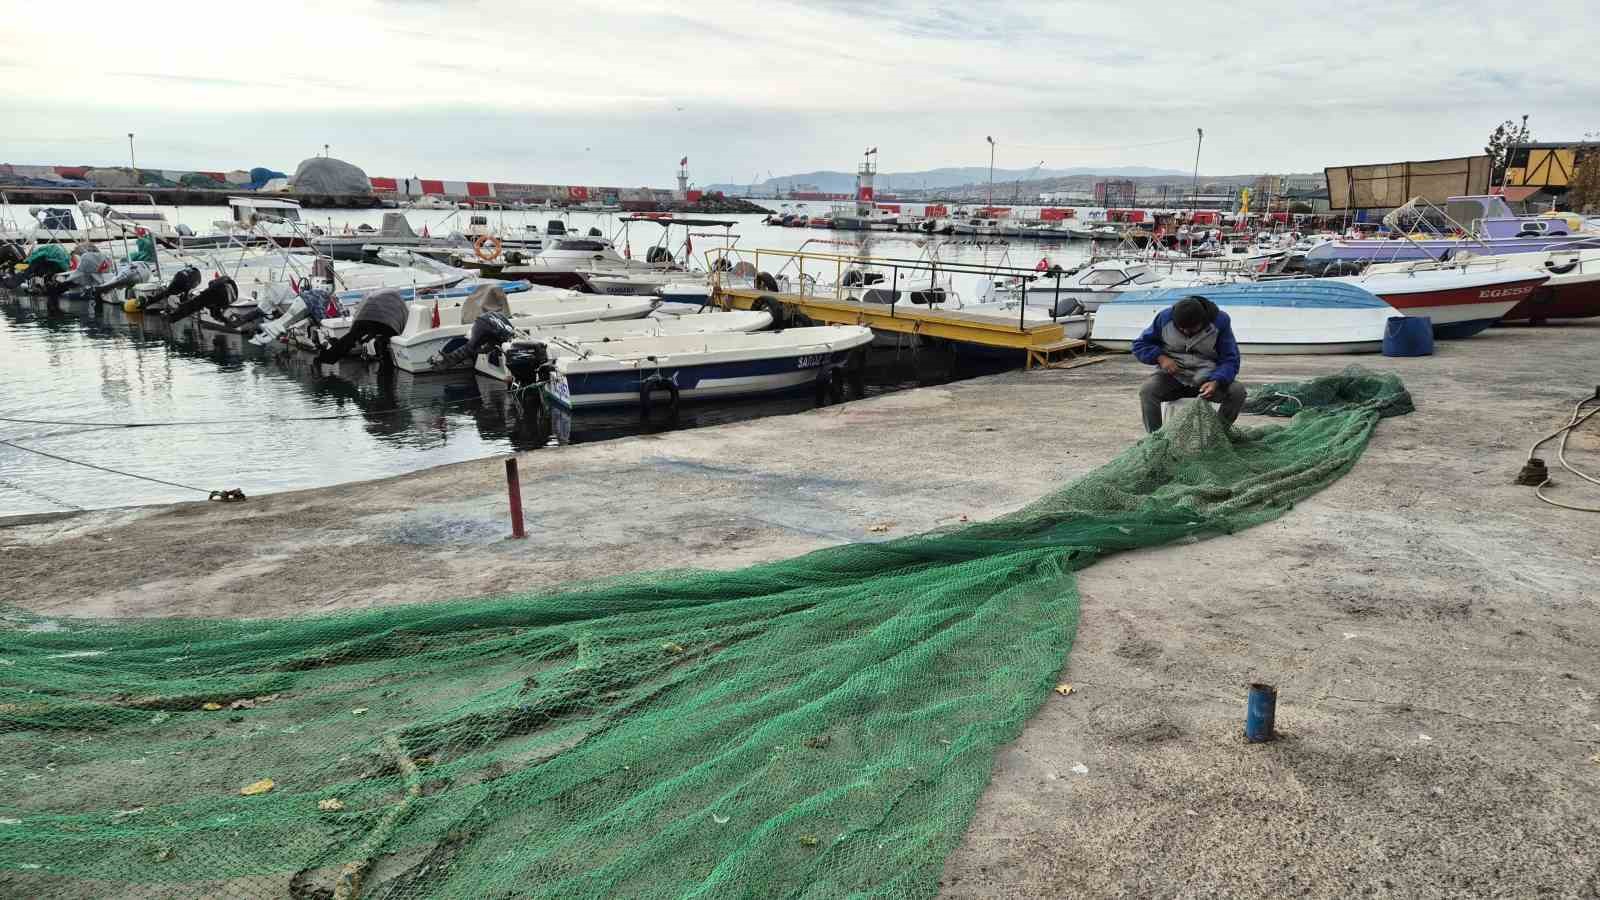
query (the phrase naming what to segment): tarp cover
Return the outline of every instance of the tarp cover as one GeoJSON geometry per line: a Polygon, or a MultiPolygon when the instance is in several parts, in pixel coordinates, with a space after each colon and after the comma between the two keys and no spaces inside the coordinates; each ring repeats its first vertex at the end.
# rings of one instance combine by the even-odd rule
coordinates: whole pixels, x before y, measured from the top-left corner
{"type": "Polygon", "coordinates": [[[403,213],[391,212],[386,212],[383,217],[380,234],[386,237],[413,238],[417,237],[403,213]]]}
{"type": "Polygon", "coordinates": [[[86,174],[86,178],[95,185],[99,187],[130,187],[135,186],[139,183],[133,174],[126,170],[115,168],[99,168],[89,170],[86,174]]]}
{"type": "Polygon", "coordinates": [[[300,192],[330,194],[371,194],[371,185],[367,174],[357,166],[341,160],[329,157],[315,157],[304,160],[299,164],[291,182],[294,190],[300,192]]]}
{"type": "Polygon", "coordinates": [[[1330,208],[1335,209],[1366,209],[1398,207],[1413,198],[1420,198],[1441,206],[1452,196],[1488,194],[1490,167],[1487,155],[1476,156],[1426,161],[1411,161],[1386,164],[1329,167],[1325,169],[1328,182],[1330,208]]]}
{"type": "Polygon", "coordinates": [[[482,313],[491,312],[506,314],[510,311],[506,293],[499,285],[485,284],[477,289],[462,306],[461,324],[472,324],[482,313]]]}
{"type": "Polygon", "coordinates": [[[257,166],[249,170],[249,187],[253,190],[260,190],[274,179],[285,179],[289,176],[284,173],[271,169],[257,166]]]}
{"type": "Polygon", "coordinates": [[[367,296],[357,308],[353,316],[353,322],[372,321],[389,326],[396,335],[404,330],[409,314],[409,307],[396,290],[385,289],[367,296]]]}

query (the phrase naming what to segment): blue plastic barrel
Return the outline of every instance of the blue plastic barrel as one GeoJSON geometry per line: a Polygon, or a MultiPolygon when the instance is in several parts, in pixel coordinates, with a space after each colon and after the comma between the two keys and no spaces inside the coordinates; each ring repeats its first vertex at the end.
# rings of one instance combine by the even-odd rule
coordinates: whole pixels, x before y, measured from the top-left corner
{"type": "Polygon", "coordinates": [[[1274,686],[1260,683],[1253,683],[1248,686],[1245,734],[1247,741],[1254,743],[1274,740],[1275,735],[1275,709],[1277,692],[1274,686]]]}
{"type": "Polygon", "coordinates": [[[1434,348],[1433,328],[1430,317],[1397,316],[1388,318],[1382,345],[1382,354],[1391,357],[1413,357],[1432,355],[1434,348]]]}

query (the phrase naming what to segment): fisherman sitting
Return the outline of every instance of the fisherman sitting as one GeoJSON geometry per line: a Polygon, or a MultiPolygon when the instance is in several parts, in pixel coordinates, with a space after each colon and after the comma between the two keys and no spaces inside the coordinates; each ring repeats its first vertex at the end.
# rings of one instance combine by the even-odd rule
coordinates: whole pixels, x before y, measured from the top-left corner
{"type": "Polygon", "coordinates": [[[1143,421],[1147,432],[1153,433],[1162,427],[1162,403],[1176,399],[1198,397],[1220,405],[1219,416],[1229,426],[1236,420],[1246,400],[1246,390],[1235,382],[1240,368],[1240,355],[1228,315],[1213,302],[1200,296],[1189,296],[1161,312],[1133,344],[1132,353],[1138,360],[1159,368],[1145,383],[1140,392],[1143,421]]]}

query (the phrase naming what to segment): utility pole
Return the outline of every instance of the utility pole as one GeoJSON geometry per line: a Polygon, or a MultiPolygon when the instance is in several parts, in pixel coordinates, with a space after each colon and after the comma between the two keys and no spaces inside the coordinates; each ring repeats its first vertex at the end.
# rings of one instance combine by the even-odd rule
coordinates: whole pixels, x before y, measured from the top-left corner
{"type": "Polygon", "coordinates": [[[127,135],[129,143],[130,153],[130,168],[137,170],[134,148],[134,133],[129,132],[127,135]]]}
{"type": "Polygon", "coordinates": [[[1203,129],[1197,127],[1197,145],[1193,179],[1193,184],[1191,194],[1191,221],[1194,217],[1194,213],[1197,208],[1198,200],[1198,167],[1203,139],[1203,129]]]}
{"type": "Polygon", "coordinates": [[[989,168],[988,205],[993,207],[993,176],[995,153],[995,142],[991,135],[985,137],[990,146],[991,150],[991,156],[989,168]]]}

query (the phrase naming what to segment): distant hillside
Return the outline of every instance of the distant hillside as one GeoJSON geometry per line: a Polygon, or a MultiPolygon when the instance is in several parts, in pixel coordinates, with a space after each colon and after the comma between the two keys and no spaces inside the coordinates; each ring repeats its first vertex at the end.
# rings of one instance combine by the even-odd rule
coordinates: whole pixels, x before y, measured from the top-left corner
{"type": "MultiPolygon", "coordinates": [[[[955,187],[989,181],[988,167],[942,167],[923,171],[878,173],[875,183],[879,191],[935,189],[955,187]]],[[[993,176],[995,183],[1082,176],[1147,177],[1178,176],[1186,173],[1176,170],[1134,166],[1111,166],[1107,167],[1075,167],[1063,169],[994,169],[993,176]]],[[[815,190],[827,193],[850,193],[855,189],[855,173],[825,170],[769,178],[755,183],[753,189],[758,195],[792,190],[815,190]]],[[[751,190],[753,185],[718,183],[704,186],[705,190],[741,195],[751,190]]]]}

